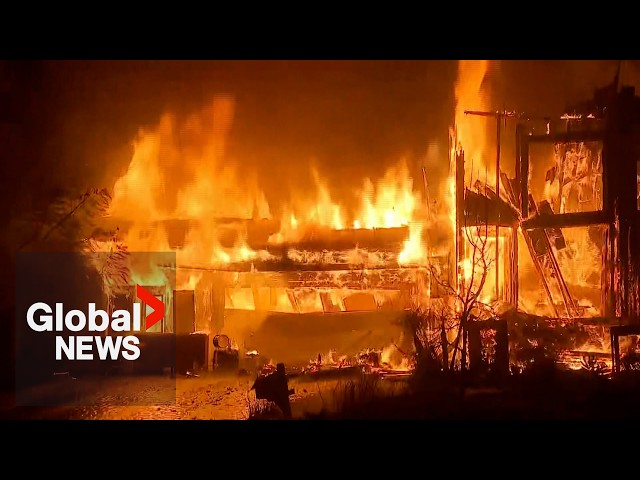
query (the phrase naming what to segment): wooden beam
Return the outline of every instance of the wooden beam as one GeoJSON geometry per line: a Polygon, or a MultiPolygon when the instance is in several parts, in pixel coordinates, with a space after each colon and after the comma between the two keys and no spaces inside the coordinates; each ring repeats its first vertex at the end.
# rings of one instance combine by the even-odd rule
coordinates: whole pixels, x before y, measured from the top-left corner
{"type": "Polygon", "coordinates": [[[332,250],[332,251],[353,249],[357,246],[362,249],[395,249],[409,238],[409,226],[391,228],[357,229],[347,229],[337,230],[323,227],[311,228],[302,237],[299,241],[281,245],[261,244],[249,240],[249,246],[255,250],[266,250],[270,252],[276,252],[284,248],[289,248],[301,250],[316,251],[332,250]]]}
{"type": "Polygon", "coordinates": [[[455,227],[456,231],[455,247],[456,253],[455,258],[455,262],[451,270],[455,279],[452,283],[458,289],[460,288],[459,281],[458,269],[461,262],[464,258],[465,244],[464,246],[465,238],[463,232],[464,222],[465,200],[464,196],[465,194],[464,179],[465,175],[464,156],[464,151],[456,152],[455,160],[456,164],[455,176],[456,218],[456,223],[455,227]]]}
{"type": "Polygon", "coordinates": [[[521,201],[519,192],[521,185],[521,165],[522,159],[521,157],[522,149],[524,124],[516,124],[515,157],[515,176],[512,183],[510,180],[508,183],[510,188],[506,190],[511,193],[511,199],[514,207],[519,209],[521,205],[521,201]]]}
{"type": "Polygon", "coordinates": [[[465,188],[464,203],[464,215],[462,224],[467,226],[482,225],[489,224],[510,227],[519,223],[519,214],[507,203],[496,196],[495,192],[486,186],[486,196],[465,188]]]}
{"type": "Polygon", "coordinates": [[[522,228],[526,229],[543,228],[564,228],[595,225],[608,224],[613,220],[603,211],[597,211],[593,212],[581,212],[560,214],[535,216],[528,219],[522,223],[522,228]]]}
{"type": "Polygon", "coordinates": [[[507,302],[517,308],[519,295],[519,283],[518,260],[518,227],[516,226],[511,229],[509,235],[510,245],[506,250],[507,252],[505,266],[508,276],[505,276],[505,286],[508,286],[507,302]]]}
{"type": "MultiPolygon", "coordinates": [[[[302,250],[348,250],[357,247],[364,249],[394,249],[409,238],[409,226],[404,226],[385,228],[347,228],[338,230],[322,226],[302,226],[300,237],[297,241],[286,244],[272,244],[268,242],[269,237],[280,230],[279,222],[275,220],[260,220],[224,218],[211,218],[205,227],[217,229],[221,247],[231,248],[236,244],[241,234],[246,234],[247,245],[254,250],[265,250],[276,253],[286,247],[302,250]]],[[[151,222],[143,227],[152,230],[161,228],[165,231],[171,248],[179,249],[184,248],[189,233],[203,227],[203,220],[167,220],[159,222],[151,222]]],[[[120,228],[120,235],[125,235],[134,226],[134,222],[109,217],[101,221],[102,230],[110,231],[120,228]]],[[[97,230],[95,234],[97,238],[104,236],[104,231],[97,230]]]]}
{"type": "Polygon", "coordinates": [[[419,282],[422,277],[429,274],[427,268],[415,269],[399,269],[372,271],[314,272],[245,272],[241,273],[217,272],[211,276],[202,278],[200,286],[206,286],[206,282],[214,281],[226,288],[258,288],[262,287],[277,288],[295,288],[299,287],[322,288],[346,288],[360,290],[372,289],[389,290],[398,290],[405,286],[412,286],[419,282]]]}
{"type": "MultiPolygon", "coordinates": [[[[496,219],[489,219],[488,221],[480,215],[474,215],[468,212],[464,215],[464,223],[465,227],[473,227],[489,225],[491,227],[496,227],[497,226],[510,228],[517,224],[513,222],[508,222],[507,219],[499,221],[496,219]]],[[[490,230],[495,232],[495,228],[493,228],[490,230]]]]}
{"type": "Polygon", "coordinates": [[[346,264],[300,264],[292,262],[261,262],[257,261],[213,266],[197,266],[179,265],[177,267],[162,267],[169,269],[174,269],[186,271],[205,272],[249,273],[256,270],[260,273],[303,272],[346,272],[353,271],[357,272],[368,271],[394,271],[402,269],[420,269],[425,267],[418,265],[405,265],[401,266],[396,263],[391,263],[384,265],[368,266],[368,267],[346,264]]]}

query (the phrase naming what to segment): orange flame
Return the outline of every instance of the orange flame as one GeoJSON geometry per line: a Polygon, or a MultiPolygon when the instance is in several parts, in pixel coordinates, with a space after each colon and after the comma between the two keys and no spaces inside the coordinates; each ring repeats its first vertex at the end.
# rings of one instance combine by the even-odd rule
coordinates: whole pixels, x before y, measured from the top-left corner
{"type": "MultiPolygon", "coordinates": [[[[478,179],[495,189],[495,167],[488,158],[487,130],[488,122],[486,118],[466,114],[465,111],[488,111],[490,106],[488,91],[485,85],[490,62],[486,60],[461,60],[458,64],[458,75],[455,87],[456,108],[455,113],[455,123],[453,131],[452,159],[455,159],[455,153],[460,149],[464,150],[465,156],[465,186],[469,187],[478,179]]],[[[485,269],[485,262],[480,262],[478,256],[484,256],[486,263],[490,264],[486,274],[486,280],[478,299],[484,302],[490,301],[495,295],[495,275],[492,271],[495,267],[495,242],[499,241],[499,246],[503,249],[504,239],[487,236],[486,246],[482,252],[474,251],[467,240],[467,233],[462,236],[464,257],[458,264],[459,282],[464,282],[467,288],[476,289],[485,269]]],[[[451,220],[455,227],[455,215],[451,220]]],[[[475,231],[470,236],[477,236],[475,231]]]]}
{"type": "MultiPolygon", "coordinates": [[[[234,115],[234,102],[229,96],[218,96],[201,111],[180,122],[175,115],[165,114],[155,128],[141,130],[134,144],[134,153],[127,170],[115,183],[109,216],[126,223],[124,240],[130,251],[175,251],[178,266],[215,267],[238,262],[250,262],[274,258],[265,250],[258,251],[249,246],[248,222],[269,218],[277,230],[269,236],[265,246],[295,242],[313,235],[317,229],[341,230],[406,227],[409,233],[395,259],[400,265],[425,265],[427,261],[424,233],[426,229],[425,208],[421,194],[414,190],[413,179],[406,162],[402,161],[388,169],[382,178],[376,181],[366,177],[346,201],[340,200],[327,182],[316,169],[311,172],[315,189],[284,204],[278,224],[272,217],[269,203],[255,176],[242,175],[227,157],[226,146],[234,115]],[[183,239],[177,243],[171,240],[175,221],[182,222],[183,239]]],[[[367,265],[387,261],[375,252],[360,251],[357,247],[351,252],[342,252],[347,261],[357,261],[367,265]]],[[[195,288],[202,274],[180,272],[177,276],[178,288],[195,288]]]]}
{"type": "Polygon", "coordinates": [[[485,88],[485,82],[490,64],[488,60],[461,60],[458,64],[458,76],[455,87],[456,108],[455,113],[455,143],[454,148],[462,147],[465,152],[465,184],[469,186],[473,180],[478,179],[491,185],[495,185],[495,166],[488,160],[487,125],[494,125],[486,118],[465,114],[465,111],[488,111],[490,107],[490,100],[487,88],[485,88]]]}

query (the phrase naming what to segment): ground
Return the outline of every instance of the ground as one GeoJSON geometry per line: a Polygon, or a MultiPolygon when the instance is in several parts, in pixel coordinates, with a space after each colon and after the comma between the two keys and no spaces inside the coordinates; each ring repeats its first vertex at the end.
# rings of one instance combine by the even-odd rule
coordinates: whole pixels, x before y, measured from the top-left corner
{"type": "MultiPolygon", "coordinates": [[[[412,389],[407,391],[407,379],[377,379],[372,375],[359,375],[319,379],[301,376],[289,379],[289,387],[296,391],[290,396],[293,418],[339,418],[469,419],[553,419],[606,418],[627,419],[640,417],[637,405],[640,398],[640,372],[627,372],[612,379],[586,371],[540,370],[533,369],[529,372],[512,376],[493,386],[471,382],[459,375],[430,377],[421,382],[411,381],[412,389]]],[[[0,419],[153,419],[212,420],[247,419],[257,403],[252,389],[253,377],[204,373],[199,376],[130,376],[109,377],[98,380],[99,389],[90,406],[86,401],[63,407],[15,407],[11,395],[2,396],[0,419]],[[136,405],[122,406],[123,399],[136,401],[136,405]],[[164,395],[165,404],[156,401],[164,395]],[[172,402],[166,402],[168,392],[172,402]]],[[[96,381],[59,377],[56,391],[66,390],[70,402],[74,396],[80,399],[83,389],[96,391],[96,381]]],[[[39,387],[34,398],[44,398],[48,387],[39,387]]]]}
{"type": "MultiPolygon", "coordinates": [[[[173,380],[167,375],[101,378],[98,387],[100,394],[88,402],[79,401],[75,406],[70,398],[66,406],[15,407],[14,395],[5,394],[0,405],[0,419],[104,419],[121,420],[140,419],[229,420],[247,419],[249,415],[249,405],[256,402],[253,386],[254,377],[228,374],[203,373],[198,376],[179,376],[173,380]],[[129,400],[122,399],[128,399],[136,405],[121,405],[129,400]]],[[[346,379],[320,380],[293,378],[288,386],[296,391],[290,396],[293,416],[299,418],[308,413],[316,413],[332,404],[336,393],[344,383],[346,379]]],[[[77,394],[84,384],[96,390],[96,382],[79,379],[65,378],[53,385],[57,391],[61,384],[66,391],[77,394]]],[[[40,387],[35,394],[40,396],[46,387],[40,387]]]]}

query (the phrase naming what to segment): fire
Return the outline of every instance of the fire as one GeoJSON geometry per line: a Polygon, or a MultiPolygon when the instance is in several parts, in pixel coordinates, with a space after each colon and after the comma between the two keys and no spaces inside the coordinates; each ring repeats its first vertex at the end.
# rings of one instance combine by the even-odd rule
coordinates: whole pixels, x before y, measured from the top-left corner
{"type": "Polygon", "coordinates": [[[409,234],[409,239],[404,242],[403,249],[398,256],[398,263],[402,265],[405,264],[413,264],[411,263],[419,264],[425,260],[425,248],[422,240],[423,226],[421,223],[413,223],[408,226],[410,227],[409,234]]]}
{"type": "Polygon", "coordinates": [[[134,144],[134,153],[126,173],[115,182],[110,216],[132,222],[125,239],[131,251],[166,251],[177,250],[169,245],[169,234],[160,222],[167,220],[191,220],[192,224],[184,247],[179,250],[179,263],[214,264],[251,260],[259,255],[246,245],[246,232],[240,227],[231,246],[222,246],[222,232],[211,223],[216,217],[247,218],[269,218],[270,212],[264,194],[253,179],[240,177],[233,165],[226,161],[225,152],[226,139],[233,119],[234,103],[229,97],[219,96],[210,105],[180,124],[173,115],[165,114],[156,129],[142,130],[134,144]]]}
{"type": "MultiPolygon", "coordinates": [[[[458,75],[455,88],[456,109],[451,156],[453,160],[460,149],[465,151],[465,174],[464,185],[469,189],[475,181],[479,179],[490,187],[495,188],[495,167],[488,158],[487,119],[467,115],[464,111],[488,111],[490,106],[489,92],[485,85],[490,63],[486,60],[460,60],[458,64],[458,75]]],[[[478,298],[481,302],[488,302],[495,299],[496,281],[494,270],[496,261],[495,254],[497,240],[500,251],[503,247],[503,237],[485,235],[484,242],[485,246],[481,251],[475,250],[466,237],[473,228],[469,228],[466,234],[462,235],[464,258],[458,263],[459,281],[466,283],[466,288],[477,289],[481,278],[486,273],[485,282],[478,298]]],[[[450,218],[455,232],[456,223],[454,207],[450,218]]],[[[455,195],[455,173],[452,172],[453,191],[455,195]]],[[[478,236],[477,232],[471,232],[471,237],[478,236]]],[[[478,244],[479,239],[475,238],[474,243],[478,244]]],[[[499,281],[503,284],[503,277],[499,281]]],[[[455,196],[453,201],[455,206],[455,196]]]]}
{"type": "Polygon", "coordinates": [[[602,266],[601,259],[601,247],[595,243],[602,241],[602,230],[597,227],[579,227],[575,228],[566,228],[562,230],[563,235],[566,242],[566,248],[558,252],[557,256],[559,264],[566,282],[570,285],[593,289],[598,297],[600,293],[601,271],[602,266]]]}
{"type": "Polygon", "coordinates": [[[375,188],[370,180],[366,179],[361,193],[363,201],[357,220],[365,228],[389,228],[409,225],[417,211],[417,205],[422,202],[420,195],[413,192],[413,182],[405,162],[401,162],[400,164],[389,169],[378,183],[375,188]]]}
{"type": "Polygon", "coordinates": [[[469,116],[463,112],[471,110],[484,111],[491,109],[490,100],[485,81],[489,70],[490,62],[486,60],[460,60],[458,64],[458,76],[455,88],[456,109],[455,114],[455,132],[456,140],[454,148],[461,146],[465,152],[465,185],[471,185],[477,178],[491,185],[495,185],[495,166],[488,159],[487,127],[494,124],[485,119],[469,116]]]}
{"type": "MultiPolygon", "coordinates": [[[[448,218],[450,225],[453,240],[456,236],[456,195],[455,188],[456,190],[454,171],[455,168],[453,164],[450,167],[450,173],[447,182],[447,187],[446,194],[445,198],[447,203],[447,209],[449,213],[448,218]]],[[[452,160],[456,157],[452,156],[452,160]]]]}
{"type": "MultiPolygon", "coordinates": [[[[165,114],[156,128],[141,131],[134,144],[134,153],[127,170],[115,183],[113,199],[109,213],[111,217],[128,223],[125,241],[131,251],[176,251],[178,265],[207,267],[273,259],[270,252],[250,246],[247,222],[266,220],[273,221],[270,206],[255,176],[241,175],[227,156],[225,149],[234,114],[234,102],[229,97],[219,96],[208,106],[182,123],[173,115],[165,114]],[[170,240],[181,227],[186,234],[178,246],[170,240]],[[178,228],[172,222],[184,222],[178,228]]],[[[340,201],[317,169],[312,170],[313,190],[291,195],[291,201],[284,205],[275,231],[269,235],[263,248],[317,238],[317,232],[324,230],[332,231],[406,227],[409,233],[396,257],[400,264],[425,264],[427,260],[424,232],[424,207],[421,195],[414,190],[413,180],[406,163],[402,161],[388,169],[377,182],[365,177],[359,186],[355,185],[351,198],[340,201]]],[[[363,252],[370,262],[379,262],[375,252],[363,252]]],[[[182,280],[180,287],[193,287],[194,278],[182,280]]],[[[288,257],[300,260],[293,251],[288,257]]]]}
{"type": "MultiPolygon", "coordinates": [[[[456,258],[446,266],[457,267],[457,293],[471,289],[479,302],[488,304],[513,292],[506,280],[511,273],[507,257],[512,239],[509,227],[459,225],[461,232],[456,231],[457,216],[455,165],[451,161],[448,178],[438,186],[438,199],[446,209],[433,216],[426,202],[429,197],[425,181],[425,195],[414,184],[413,173],[404,159],[375,176],[355,180],[349,193],[340,192],[318,169],[311,168],[311,189],[298,186],[282,204],[270,204],[257,176],[241,170],[226,150],[236,108],[232,98],[220,95],[199,112],[182,121],[175,115],[165,113],[156,127],[140,130],[127,171],[115,182],[109,215],[126,224],[124,241],[131,252],[176,252],[178,266],[191,268],[168,270],[159,265],[141,263],[133,267],[131,282],[149,286],[165,285],[168,275],[176,275],[176,289],[196,290],[207,269],[238,270],[253,275],[257,262],[288,260],[295,264],[322,265],[325,269],[299,269],[301,280],[293,280],[291,269],[271,269],[269,281],[238,281],[236,285],[216,278],[216,288],[224,291],[224,308],[231,309],[306,314],[391,310],[410,303],[400,296],[400,282],[387,281],[379,291],[366,275],[375,270],[395,270],[397,266],[428,266],[435,249],[442,250],[441,243],[432,241],[434,229],[446,230],[456,258]],[[384,229],[399,229],[403,238],[386,242],[394,246],[392,254],[355,245],[331,248],[324,240],[362,238],[359,234],[384,229]],[[260,242],[252,236],[252,227],[266,220],[260,242]],[[359,284],[350,274],[362,271],[364,280],[359,284]]],[[[487,84],[491,61],[460,61],[455,90],[455,117],[452,131],[451,160],[461,149],[465,154],[463,187],[471,188],[477,180],[496,191],[496,172],[492,149],[495,121],[465,114],[467,110],[488,112],[493,108],[487,84]]],[[[552,247],[564,279],[586,317],[599,314],[603,235],[592,230],[562,228],[566,247],[552,247]]],[[[518,284],[519,308],[538,313],[552,313],[537,276],[530,274],[531,279],[518,284]],[[524,293],[527,283],[533,284],[541,299],[524,293]]],[[[541,196],[556,204],[556,213],[573,212],[559,181],[546,183],[541,196]]],[[[381,351],[381,362],[399,370],[409,370],[409,358],[399,358],[397,348],[390,346],[381,351]]],[[[577,162],[576,185],[598,192],[591,177],[580,177],[589,165],[577,162]]],[[[602,353],[602,348],[586,344],[577,350],[589,353],[602,353]]],[[[109,242],[95,242],[96,251],[109,252],[112,246],[109,242]]],[[[517,237],[518,255],[527,256],[526,246],[517,237]]],[[[324,363],[337,364],[330,351],[324,363]]],[[[582,146],[578,150],[578,160],[585,159],[582,146]]],[[[424,279],[413,278],[412,288],[424,279]]],[[[444,258],[450,252],[437,252],[444,258]]],[[[165,292],[170,303],[172,292],[165,292]]],[[[520,274],[527,271],[519,265],[520,274]]]]}
{"type": "MultiPolygon", "coordinates": [[[[475,228],[468,228],[466,234],[472,241],[465,240],[465,257],[460,263],[460,280],[464,282],[465,288],[470,289],[474,292],[479,292],[478,301],[485,303],[489,303],[495,300],[495,237],[485,233],[484,228],[480,228],[480,232],[475,231],[475,228]],[[486,246],[483,251],[480,247],[482,242],[486,242],[486,246]],[[475,251],[471,241],[479,247],[475,251]],[[483,281],[482,290],[480,287],[483,281]]],[[[504,237],[500,236],[498,239],[498,247],[501,255],[504,255],[504,237]]],[[[504,271],[501,271],[499,280],[501,287],[504,282],[504,271]]]]}
{"type": "Polygon", "coordinates": [[[332,200],[328,186],[321,178],[319,172],[314,168],[312,174],[315,186],[315,192],[298,199],[295,206],[287,205],[283,208],[283,212],[280,224],[280,230],[269,238],[269,243],[278,244],[286,242],[296,242],[311,234],[316,227],[326,227],[337,230],[345,229],[345,224],[343,208],[332,200]]]}
{"type": "Polygon", "coordinates": [[[409,358],[399,352],[397,347],[392,343],[383,349],[380,355],[380,360],[382,365],[387,365],[394,370],[401,371],[410,371],[411,367],[409,358]]]}
{"type": "Polygon", "coordinates": [[[176,283],[178,285],[178,289],[183,290],[195,290],[196,285],[198,284],[202,277],[202,272],[186,272],[186,278],[180,278],[180,275],[177,276],[176,283]]]}
{"type": "Polygon", "coordinates": [[[349,225],[354,229],[367,229],[409,227],[409,238],[404,242],[403,249],[398,256],[398,263],[403,264],[424,264],[427,259],[424,241],[422,236],[425,223],[422,196],[413,189],[413,181],[405,161],[388,169],[383,177],[375,184],[369,178],[365,178],[360,189],[354,192],[354,197],[361,199],[360,205],[354,209],[350,209],[334,200],[325,182],[321,180],[317,170],[312,170],[317,195],[299,199],[295,204],[286,206],[281,219],[280,230],[268,239],[271,244],[289,243],[312,237],[316,230],[323,227],[335,230],[346,230],[349,225]]]}
{"type": "MultiPolygon", "coordinates": [[[[376,175],[354,180],[350,190],[338,189],[317,169],[311,169],[311,189],[299,181],[286,198],[270,204],[259,178],[230,157],[227,147],[234,116],[234,102],[229,96],[218,96],[201,110],[183,120],[174,114],[165,114],[157,126],[141,130],[133,145],[134,151],[128,168],[115,183],[109,215],[114,226],[122,226],[124,244],[133,252],[175,252],[177,264],[174,274],[177,290],[195,290],[211,277],[202,273],[212,269],[257,272],[266,261],[321,265],[328,267],[311,287],[257,286],[237,286],[225,280],[225,308],[293,313],[347,311],[356,307],[343,305],[343,300],[359,288],[349,270],[357,269],[368,275],[376,276],[372,269],[427,267],[431,255],[446,256],[442,232],[430,245],[431,231],[447,231],[455,216],[454,178],[450,177],[445,182],[433,181],[437,209],[426,204],[428,191],[414,183],[414,173],[405,158],[376,175]],[[329,247],[334,238],[340,246],[355,240],[350,247],[329,247]],[[361,238],[373,246],[364,248],[359,243],[361,238]]],[[[377,299],[365,308],[395,308],[407,300],[373,288],[369,292],[377,299]]],[[[426,301],[425,292],[420,291],[420,299],[426,301]]],[[[388,282],[396,282],[391,272],[388,282]]]]}

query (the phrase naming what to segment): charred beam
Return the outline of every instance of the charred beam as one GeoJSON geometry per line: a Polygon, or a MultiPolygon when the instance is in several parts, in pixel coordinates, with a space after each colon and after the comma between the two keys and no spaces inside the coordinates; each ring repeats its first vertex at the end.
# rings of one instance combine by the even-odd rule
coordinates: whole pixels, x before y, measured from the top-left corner
{"type": "Polygon", "coordinates": [[[510,249],[507,250],[507,257],[505,263],[506,272],[505,279],[505,286],[507,290],[506,301],[512,305],[517,306],[518,304],[519,287],[518,282],[518,231],[516,227],[510,229],[509,237],[510,243],[510,249]]]}
{"type": "Polygon", "coordinates": [[[464,172],[464,150],[456,152],[455,161],[456,164],[455,177],[456,221],[455,229],[456,231],[455,248],[456,252],[455,261],[451,269],[455,282],[456,288],[459,288],[458,281],[459,277],[458,270],[460,263],[464,258],[464,237],[463,233],[465,201],[464,172]]]}
{"type": "Polygon", "coordinates": [[[511,200],[514,206],[519,209],[521,205],[520,193],[521,183],[521,164],[522,160],[521,155],[523,139],[523,135],[524,125],[517,123],[515,132],[516,136],[515,143],[515,177],[513,181],[505,182],[503,177],[503,182],[509,184],[508,192],[510,191],[511,200]]]}
{"type": "MultiPolygon", "coordinates": [[[[279,222],[272,220],[256,220],[237,218],[213,218],[207,228],[216,228],[220,247],[233,248],[240,241],[245,241],[252,250],[264,250],[275,253],[285,248],[314,251],[333,250],[346,250],[358,247],[364,249],[388,249],[396,251],[409,236],[409,226],[387,228],[355,229],[351,228],[337,230],[326,227],[311,227],[301,233],[298,239],[285,245],[269,243],[269,237],[280,230],[279,222]]],[[[189,232],[199,229],[202,222],[191,220],[167,220],[159,222],[152,222],[147,227],[150,231],[161,227],[166,232],[170,248],[184,249],[189,232]]],[[[133,226],[133,222],[108,219],[105,228],[115,230],[116,226],[124,235],[133,226]]]]}
{"type": "Polygon", "coordinates": [[[463,224],[468,226],[489,224],[510,227],[518,223],[519,217],[518,213],[505,202],[497,196],[494,191],[486,187],[487,196],[467,189],[465,192],[464,205],[464,217],[463,224]]]}
{"type": "MultiPolygon", "coordinates": [[[[244,262],[214,266],[187,266],[179,265],[176,270],[203,272],[215,272],[246,273],[253,272],[256,274],[290,272],[338,272],[342,271],[347,272],[352,271],[356,272],[371,271],[387,271],[410,270],[424,269],[425,267],[417,265],[398,266],[397,264],[393,265],[378,265],[368,267],[344,264],[299,264],[291,263],[285,264],[281,262],[256,262],[250,263],[244,262]]],[[[175,267],[164,267],[170,269],[175,267]]]]}
{"type": "Polygon", "coordinates": [[[354,271],[332,272],[306,272],[302,271],[292,272],[278,272],[252,273],[246,272],[235,274],[224,272],[216,272],[216,276],[201,280],[229,288],[250,288],[254,289],[262,287],[277,288],[309,288],[367,290],[373,289],[382,290],[400,290],[410,288],[420,281],[426,281],[429,273],[426,269],[397,269],[389,270],[358,272],[354,271]]]}
{"type": "Polygon", "coordinates": [[[274,245],[254,243],[249,239],[249,246],[256,250],[276,251],[283,248],[290,248],[299,250],[316,251],[330,250],[334,251],[352,249],[356,247],[367,249],[377,248],[397,250],[409,236],[409,226],[404,226],[393,228],[353,229],[334,230],[327,228],[312,229],[296,242],[290,242],[285,245],[274,245]]]}
{"type": "Polygon", "coordinates": [[[522,228],[526,229],[543,228],[565,228],[585,226],[608,224],[611,220],[605,212],[599,211],[593,212],[583,212],[547,215],[541,215],[530,218],[526,220],[522,223],[522,228]]]}
{"type": "Polygon", "coordinates": [[[164,266],[161,268],[197,272],[224,272],[232,274],[236,274],[251,273],[255,275],[264,275],[268,273],[309,272],[356,272],[360,274],[368,272],[373,272],[382,271],[391,272],[425,270],[426,267],[418,265],[378,265],[370,267],[358,267],[353,265],[339,264],[307,264],[303,265],[299,264],[288,266],[286,268],[258,269],[254,263],[253,267],[249,264],[243,264],[235,263],[233,264],[204,267],[180,265],[176,268],[175,266],[164,266]]]}

